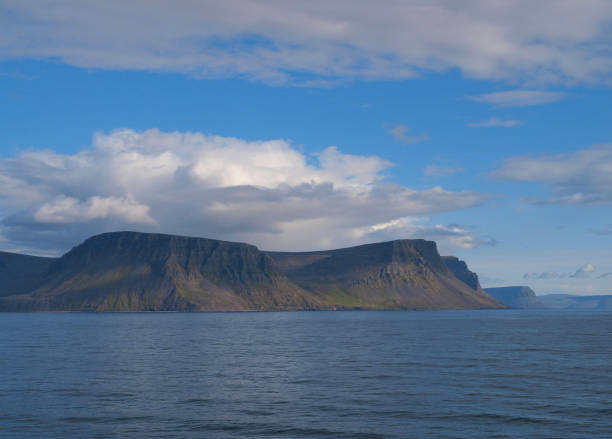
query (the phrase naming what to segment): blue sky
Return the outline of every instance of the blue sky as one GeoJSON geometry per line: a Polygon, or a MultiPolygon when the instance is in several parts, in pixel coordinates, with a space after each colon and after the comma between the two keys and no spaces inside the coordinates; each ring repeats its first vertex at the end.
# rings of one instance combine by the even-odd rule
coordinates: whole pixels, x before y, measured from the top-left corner
{"type": "Polygon", "coordinates": [[[243,1],[189,3],[93,2],[51,1],[44,11],[33,2],[0,1],[0,116],[3,124],[0,151],[0,250],[58,255],[91,234],[124,229],[178,233],[251,242],[264,249],[307,250],[399,238],[435,239],[443,253],[459,255],[480,275],[484,286],[528,284],[539,294],[554,292],[592,294],[612,292],[612,74],[612,8],[608,2],[567,2],[551,16],[549,1],[528,12],[519,4],[468,1],[460,11],[452,1],[390,3],[374,12],[368,2],[298,3],[243,1]]]}

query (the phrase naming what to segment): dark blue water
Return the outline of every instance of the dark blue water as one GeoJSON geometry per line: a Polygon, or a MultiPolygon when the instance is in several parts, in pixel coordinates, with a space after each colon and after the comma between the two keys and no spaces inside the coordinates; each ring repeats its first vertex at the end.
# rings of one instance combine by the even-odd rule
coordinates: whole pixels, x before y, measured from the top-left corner
{"type": "Polygon", "coordinates": [[[0,314],[0,438],[69,437],[260,438],[612,438],[612,312],[511,311],[446,311],[442,312],[348,312],[72,314],[0,314]]]}

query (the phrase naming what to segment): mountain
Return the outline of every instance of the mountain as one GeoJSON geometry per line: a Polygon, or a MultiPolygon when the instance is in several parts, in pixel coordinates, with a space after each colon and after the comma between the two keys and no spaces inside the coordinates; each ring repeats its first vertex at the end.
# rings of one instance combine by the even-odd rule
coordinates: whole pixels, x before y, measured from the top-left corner
{"type": "Polygon", "coordinates": [[[442,256],[442,260],[455,277],[462,281],[476,291],[481,289],[478,278],[477,274],[469,270],[467,264],[463,261],[453,256],[442,256]]]}
{"type": "Polygon", "coordinates": [[[454,276],[438,253],[435,242],[418,240],[400,240],[371,244],[336,250],[294,253],[290,252],[267,252],[290,280],[311,293],[327,306],[337,307],[383,309],[437,309],[490,308],[502,307],[500,303],[490,297],[478,287],[474,288],[454,276]]]}
{"type": "Polygon", "coordinates": [[[509,287],[487,288],[485,289],[486,293],[495,298],[510,308],[518,308],[522,309],[531,308],[544,308],[545,306],[540,302],[532,289],[527,286],[507,286],[509,287]]]}
{"type": "Polygon", "coordinates": [[[52,258],[39,257],[5,252],[0,252],[0,297],[23,293],[30,291],[41,285],[50,265],[56,259],[52,258]]]}
{"type": "MultiPolygon", "coordinates": [[[[117,232],[93,236],[57,260],[49,260],[44,270],[39,265],[38,278],[27,292],[23,288],[13,289],[0,300],[0,311],[195,311],[236,310],[349,309],[385,309],[497,308],[503,306],[479,289],[474,289],[455,277],[439,256],[435,243],[421,240],[402,240],[321,252],[295,253],[262,252],[252,245],[200,238],[131,232],[117,232]]],[[[19,266],[15,266],[15,277],[22,277],[19,266]]]]}
{"type": "Polygon", "coordinates": [[[318,304],[307,293],[289,281],[274,265],[271,259],[252,245],[199,238],[129,232],[118,232],[94,236],[52,263],[42,285],[26,295],[6,297],[0,300],[0,310],[44,311],[49,310],[76,311],[165,311],[292,309],[309,309],[318,304]]]}
{"type": "Polygon", "coordinates": [[[539,300],[548,308],[559,309],[590,309],[594,310],[605,309],[612,309],[612,295],[579,296],[563,294],[551,294],[547,295],[538,296],[539,300]]]}

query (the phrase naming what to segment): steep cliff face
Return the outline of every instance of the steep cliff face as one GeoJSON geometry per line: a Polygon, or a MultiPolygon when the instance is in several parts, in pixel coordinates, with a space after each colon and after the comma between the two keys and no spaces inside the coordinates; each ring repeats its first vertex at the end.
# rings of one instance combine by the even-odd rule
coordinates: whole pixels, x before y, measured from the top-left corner
{"type": "Polygon", "coordinates": [[[0,297],[0,311],[164,311],[330,309],[450,309],[503,307],[500,303],[454,276],[438,253],[435,242],[420,240],[401,240],[328,251],[301,253],[262,252],[252,245],[189,237],[129,232],[118,232],[94,236],[55,261],[49,261],[41,277],[28,293],[0,297]]]}
{"type": "Polygon", "coordinates": [[[0,252],[0,297],[26,293],[41,285],[50,265],[56,259],[52,258],[39,257],[5,252],[0,252]]]}
{"type": "Polygon", "coordinates": [[[479,280],[477,274],[469,270],[467,264],[463,261],[453,256],[443,256],[442,259],[445,264],[452,273],[456,277],[475,290],[479,290],[480,288],[479,280]]]}
{"type": "Polygon", "coordinates": [[[102,234],[91,238],[50,265],[44,284],[30,294],[11,298],[11,303],[4,303],[5,308],[29,310],[128,311],[177,310],[184,311],[213,310],[308,309],[316,305],[308,293],[293,284],[275,267],[270,258],[251,245],[198,238],[127,232],[102,234]]]}
{"type": "Polygon", "coordinates": [[[523,309],[528,308],[543,308],[544,306],[538,299],[532,289],[527,286],[508,286],[510,287],[487,288],[485,289],[486,293],[495,298],[510,308],[519,308],[523,309]]]}
{"type": "Polygon", "coordinates": [[[407,309],[439,309],[490,308],[503,307],[500,303],[490,297],[478,288],[474,289],[453,275],[438,253],[435,242],[420,240],[399,240],[335,250],[301,253],[267,252],[291,281],[313,294],[323,303],[338,308],[407,309]]]}

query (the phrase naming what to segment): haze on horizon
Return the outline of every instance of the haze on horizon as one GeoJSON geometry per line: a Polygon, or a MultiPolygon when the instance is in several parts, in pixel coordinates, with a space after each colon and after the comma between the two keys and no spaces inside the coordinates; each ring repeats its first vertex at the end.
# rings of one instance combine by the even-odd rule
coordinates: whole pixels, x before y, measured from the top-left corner
{"type": "Polygon", "coordinates": [[[249,1],[200,2],[51,0],[47,2],[0,0],[0,115],[3,122],[0,149],[0,250],[57,256],[92,234],[120,230],[171,233],[253,243],[265,250],[317,250],[407,237],[437,240],[442,254],[457,254],[479,274],[484,287],[528,284],[539,294],[562,292],[574,294],[612,294],[612,12],[612,3],[604,0],[515,2],[420,0],[377,3],[362,1],[309,2],[249,1]]]}

